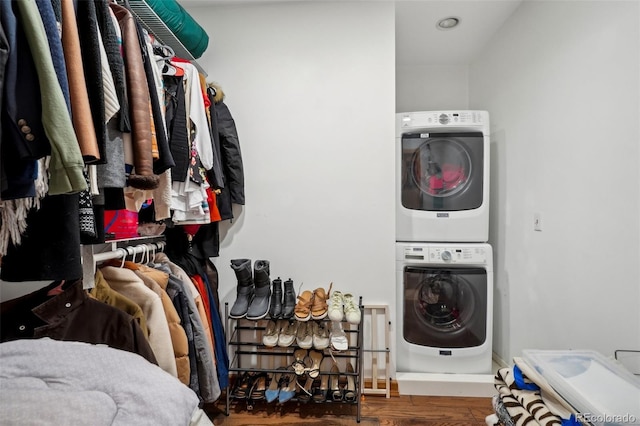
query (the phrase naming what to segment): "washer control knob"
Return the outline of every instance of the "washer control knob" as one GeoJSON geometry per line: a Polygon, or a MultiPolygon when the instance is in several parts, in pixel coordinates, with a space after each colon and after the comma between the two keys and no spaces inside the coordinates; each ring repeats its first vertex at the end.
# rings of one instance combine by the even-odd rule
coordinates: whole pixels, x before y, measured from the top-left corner
{"type": "Polygon", "coordinates": [[[450,261],[451,261],[452,257],[451,252],[447,250],[446,250],[442,252],[441,255],[442,260],[447,262],[450,261]]]}

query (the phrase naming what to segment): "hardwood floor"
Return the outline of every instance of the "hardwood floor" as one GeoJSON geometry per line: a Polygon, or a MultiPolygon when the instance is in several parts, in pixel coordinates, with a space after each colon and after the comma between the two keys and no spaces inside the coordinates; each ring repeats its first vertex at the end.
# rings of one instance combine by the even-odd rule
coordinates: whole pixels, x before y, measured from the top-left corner
{"type": "MultiPolygon", "coordinates": [[[[367,396],[361,403],[361,426],[383,425],[388,426],[485,426],[485,417],[493,412],[490,398],[445,397],[425,396],[393,396],[389,399],[379,396],[367,396]]],[[[283,425],[356,425],[356,405],[350,405],[333,403],[321,404],[288,402],[283,405],[257,403],[251,411],[247,411],[246,403],[240,402],[231,405],[229,417],[224,414],[225,399],[221,398],[216,404],[204,407],[215,426],[283,425]]]]}

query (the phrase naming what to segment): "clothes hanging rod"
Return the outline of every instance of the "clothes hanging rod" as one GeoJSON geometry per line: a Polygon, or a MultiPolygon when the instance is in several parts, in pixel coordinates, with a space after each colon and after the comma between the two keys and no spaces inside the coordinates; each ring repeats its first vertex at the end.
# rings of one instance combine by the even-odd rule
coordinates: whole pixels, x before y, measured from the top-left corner
{"type": "Polygon", "coordinates": [[[99,253],[94,253],[93,258],[95,263],[113,259],[121,259],[127,256],[134,256],[137,254],[146,254],[151,252],[162,251],[167,244],[163,241],[161,242],[142,244],[133,246],[121,247],[111,251],[99,253]]]}

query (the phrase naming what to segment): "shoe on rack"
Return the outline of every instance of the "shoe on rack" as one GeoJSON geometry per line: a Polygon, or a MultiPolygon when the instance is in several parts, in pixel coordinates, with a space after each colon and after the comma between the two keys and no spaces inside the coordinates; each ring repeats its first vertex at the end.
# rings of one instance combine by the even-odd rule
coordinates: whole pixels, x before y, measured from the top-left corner
{"type": "Polygon", "coordinates": [[[288,401],[294,397],[295,395],[296,377],[294,373],[289,371],[282,375],[280,382],[280,390],[278,395],[278,399],[279,403],[283,403],[288,401]]]}
{"type": "Polygon", "coordinates": [[[272,320],[269,320],[266,326],[262,339],[263,345],[267,347],[274,347],[278,344],[280,328],[278,328],[278,323],[272,320]]]}
{"type": "Polygon", "coordinates": [[[246,315],[250,304],[254,296],[254,285],[251,268],[251,259],[235,259],[231,261],[231,267],[235,273],[237,281],[237,297],[229,313],[229,317],[236,319],[244,318],[246,315]]]}
{"type": "Polygon", "coordinates": [[[283,296],[281,317],[285,319],[289,319],[294,316],[294,312],[296,305],[296,294],[293,286],[293,282],[289,277],[284,283],[283,296]]]}
{"type": "Polygon", "coordinates": [[[356,395],[355,386],[355,382],[354,369],[351,362],[347,362],[346,369],[346,373],[347,383],[344,389],[344,393],[343,397],[345,402],[354,402],[357,400],[356,395]]]}
{"type": "Polygon", "coordinates": [[[312,388],[314,381],[314,379],[308,376],[305,382],[302,386],[298,380],[296,380],[297,385],[299,386],[300,390],[297,397],[298,401],[303,402],[301,403],[306,403],[310,401],[312,397],[312,388]]]}
{"type": "Polygon", "coordinates": [[[299,348],[295,350],[293,354],[294,360],[290,367],[290,368],[294,370],[295,374],[299,376],[305,374],[308,369],[308,364],[307,366],[308,361],[307,357],[308,353],[306,349],[299,348]]]}
{"type": "Polygon", "coordinates": [[[333,282],[331,283],[328,290],[326,291],[322,288],[318,288],[314,291],[313,296],[313,300],[311,308],[312,319],[317,320],[324,319],[327,315],[328,311],[328,307],[327,300],[330,296],[333,282]]]}
{"type": "MultiPolygon", "coordinates": [[[[278,372],[274,373],[273,377],[272,377],[268,387],[265,392],[265,398],[267,403],[270,403],[278,399],[279,392],[282,385],[280,382],[281,378],[285,372],[278,372]]],[[[285,367],[281,367],[282,370],[285,370],[285,367]]]]}
{"type": "Polygon", "coordinates": [[[271,301],[269,310],[269,314],[272,319],[278,319],[282,314],[282,300],[283,296],[282,287],[282,281],[279,276],[278,278],[273,280],[272,282],[271,301]]]}
{"type": "Polygon", "coordinates": [[[245,399],[250,395],[250,390],[253,384],[254,373],[246,371],[243,374],[236,378],[231,394],[235,398],[245,399]]]}
{"type": "Polygon", "coordinates": [[[250,320],[258,320],[266,317],[269,310],[271,293],[270,285],[271,283],[269,275],[269,260],[257,260],[254,264],[254,272],[253,276],[254,286],[254,296],[247,309],[246,318],[250,320]]]}
{"type": "Polygon", "coordinates": [[[344,351],[348,349],[348,339],[342,327],[342,322],[332,322],[331,335],[330,339],[332,348],[337,351],[344,351]]]}
{"type": "Polygon", "coordinates": [[[298,326],[296,337],[297,346],[303,349],[311,349],[313,346],[312,328],[310,323],[305,322],[301,322],[298,326]]]}
{"type": "Polygon", "coordinates": [[[247,399],[253,400],[252,401],[265,399],[266,386],[267,378],[268,378],[266,373],[260,373],[255,376],[247,399]]]}
{"type": "Polygon", "coordinates": [[[328,317],[333,321],[342,321],[344,317],[343,305],[344,303],[343,297],[343,293],[339,291],[333,291],[330,299],[330,303],[328,309],[328,317]]]}
{"type": "Polygon", "coordinates": [[[312,333],[313,347],[317,350],[322,350],[327,348],[330,344],[330,339],[329,332],[322,323],[314,322],[312,324],[312,333]]]}
{"type": "Polygon", "coordinates": [[[298,300],[294,312],[296,320],[305,322],[312,318],[311,309],[313,301],[313,294],[310,290],[306,290],[297,296],[298,300]]]}
{"type": "Polygon", "coordinates": [[[355,301],[353,296],[347,293],[343,295],[344,305],[344,312],[346,320],[351,324],[359,324],[361,320],[361,312],[357,302],[355,301]]]}
{"type": "Polygon", "coordinates": [[[330,382],[330,387],[329,392],[333,401],[342,401],[343,397],[343,391],[340,385],[340,372],[338,366],[334,363],[330,370],[331,375],[329,380],[330,382]]]}
{"type": "Polygon", "coordinates": [[[283,320],[283,326],[281,329],[277,343],[279,347],[288,347],[292,345],[296,340],[297,330],[299,322],[295,321],[291,322],[283,320]]]}
{"type": "Polygon", "coordinates": [[[331,357],[325,357],[321,363],[320,374],[320,383],[319,387],[316,387],[313,393],[313,401],[317,403],[321,403],[325,402],[327,398],[327,394],[329,390],[329,380],[331,376],[329,374],[330,369],[330,365],[333,365],[333,361],[331,357]]]}
{"type": "Polygon", "coordinates": [[[307,373],[308,376],[314,379],[318,377],[320,373],[320,365],[322,361],[323,357],[323,353],[321,351],[311,350],[310,349],[308,357],[311,361],[307,373]]]}

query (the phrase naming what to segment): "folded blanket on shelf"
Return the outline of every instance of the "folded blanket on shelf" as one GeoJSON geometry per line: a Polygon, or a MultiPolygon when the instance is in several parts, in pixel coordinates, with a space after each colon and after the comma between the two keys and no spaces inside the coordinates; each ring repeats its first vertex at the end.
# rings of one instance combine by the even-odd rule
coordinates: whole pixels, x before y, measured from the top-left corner
{"type": "Polygon", "coordinates": [[[173,0],[144,0],[153,10],[164,23],[173,33],[176,37],[193,56],[195,58],[200,58],[208,46],[209,38],[206,32],[180,4],[173,0]]]}

